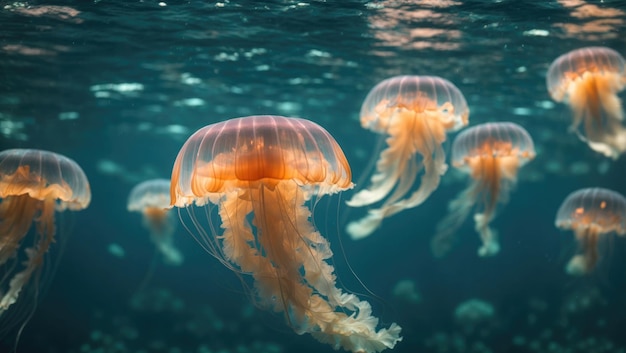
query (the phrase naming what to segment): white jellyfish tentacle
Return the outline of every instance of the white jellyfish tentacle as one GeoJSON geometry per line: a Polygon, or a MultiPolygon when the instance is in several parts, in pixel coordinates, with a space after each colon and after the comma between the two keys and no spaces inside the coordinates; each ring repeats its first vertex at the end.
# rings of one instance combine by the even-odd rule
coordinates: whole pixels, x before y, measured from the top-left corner
{"type": "Polygon", "coordinates": [[[415,191],[407,198],[397,203],[395,209],[390,209],[387,213],[387,215],[392,215],[404,209],[416,207],[423,203],[437,188],[440,182],[440,177],[447,171],[447,166],[445,163],[445,153],[441,144],[435,144],[432,154],[434,157],[424,158],[423,163],[425,172],[421,178],[421,183],[419,189],[415,191]]]}
{"type": "Polygon", "coordinates": [[[398,168],[401,161],[397,156],[396,148],[393,144],[397,143],[395,137],[389,137],[386,142],[390,146],[381,153],[380,158],[376,165],[376,173],[370,179],[370,186],[365,189],[358,191],[350,200],[346,201],[346,205],[353,207],[360,207],[372,204],[381,200],[391,191],[397,182],[398,176],[395,172],[398,168]]]}
{"type": "Polygon", "coordinates": [[[367,215],[361,219],[348,224],[347,231],[354,240],[366,237],[375,231],[381,224],[383,219],[398,213],[406,209],[416,207],[424,202],[438,186],[440,181],[440,176],[444,174],[447,169],[445,162],[445,153],[441,144],[442,137],[438,136],[441,132],[437,133],[431,130],[431,119],[439,119],[437,113],[425,111],[419,114],[411,113],[412,128],[401,130],[404,137],[392,143],[402,143],[405,148],[399,156],[394,186],[389,184],[389,188],[381,191],[385,193],[381,199],[395,186],[393,194],[386,199],[380,208],[370,209],[367,215]],[[419,188],[406,198],[406,195],[414,184],[418,174],[423,168],[424,170],[419,188]]]}
{"type": "Polygon", "coordinates": [[[350,200],[346,201],[347,205],[353,207],[360,207],[373,204],[385,198],[395,186],[402,173],[397,172],[403,170],[410,157],[414,152],[412,149],[412,134],[403,127],[402,120],[402,109],[394,108],[391,114],[388,132],[389,136],[385,141],[388,147],[380,153],[380,157],[376,165],[376,171],[370,179],[370,185],[365,189],[361,190],[355,194],[350,200]]]}
{"type": "Polygon", "coordinates": [[[423,165],[421,161],[419,163],[413,158],[407,162],[407,166],[405,172],[401,175],[400,180],[392,196],[388,199],[382,207],[368,210],[367,215],[360,219],[349,223],[346,230],[353,240],[361,239],[370,235],[380,226],[384,218],[401,211],[406,208],[402,204],[402,202],[390,203],[402,196],[410,189],[423,165]]]}
{"type": "Polygon", "coordinates": [[[577,276],[586,275],[589,271],[587,261],[584,254],[576,254],[569,260],[565,268],[565,272],[570,275],[577,276]]]}
{"type": "Polygon", "coordinates": [[[409,208],[417,207],[425,201],[439,185],[440,177],[446,171],[445,157],[445,153],[441,144],[432,144],[434,158],[426,154],[413,157],[408,163],[406,170],[401,176],[399,184],[391,197],[387,199],[382,207],[375,209],[370,209],[365,217],[348,225],[347,230],[353,240],[357,240],[366,237],[375,231],[381,224],[384,218],[389,217],[409,208]],[[407,198],[397,201],[402,195],[403,197],[413,184],[417,175],[422,168],[426,172],[422,175],[420,187],[407,198]],[[418,164],[415,159],[417,158],[421,159],[418,164]]]}
{"type": "Polygon", "coordinates": [[[150,237],[152,241],[156,246],[158,250],[164,257],[167,264],[176,266],[182,264],[183,260],[183,255],[174,245],[174,241],[173,237],[175,229],[171,219],[172,215],[169,211],[163,210],[164,214],[160,216],[156,222],[149,217],[144,213],[143,218],[144,226],[150,230],[150,237]]]}
{"type": "Polygon", "coordinates": [[[493,212],[489,214],[481,213],[474,214],[475,229],[480,235],[482,243],[481,247],[478,250],[478,255],[482,257],[495,256],[500,250],[500,246],[499,244],[497,231],[488,225],[493,219],[495,215],[493,212]]]}
{"type": "Polygon", "coordinates": [[[182,264],[184,258],[181,252],[174,246],[172,241],[167,242],[163,242],[156,245],[159,251],[164,257],[167,264],[173,265],[177,266],[182,264]]]}
{"type": "Polygon", "coordinates": [[[457,240],[457,231],[469,216],[476,202],[475,195],[475,185],[472,185],[459,194],[454,200],[449,203],[448,208],[448,213],[444,219],[437,224],[437,231],[431,242],[431,251],[435,257],[442,257],[448,253],[454,245],[457,240]]]}

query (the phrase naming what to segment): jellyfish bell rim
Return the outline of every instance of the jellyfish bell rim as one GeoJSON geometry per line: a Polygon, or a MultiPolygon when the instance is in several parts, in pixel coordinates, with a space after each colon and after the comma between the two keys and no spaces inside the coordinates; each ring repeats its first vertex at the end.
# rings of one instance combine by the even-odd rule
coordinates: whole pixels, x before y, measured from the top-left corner
{"type": "Polygon", "coordinates": [[[584,230],[589,230],[593,233],[598,234],[607,234],[614,233],[620,236],[626,236],[626,228],[611,227],[607,229],[603,226],[595,222],[586,223],[584,222],[579,222],[568,220],[555,220],[555,226],[560,229],[565,230],[579,231],[584,230]]]}
{"type": "Polygon", "coordinates": [[[155,178],[142,181],[134,186],[129,193],[127,201],[127,210],[141,212],[146,208],[150,208],[150,207],[167,209],[171,208],[169,202],[169,192],[171,183],[170,179],[162,178],[155,178]]]}
{"type": "Polygon", "coordinates": [[[606,56],[610,56],[617,62],[619,67],[614,70],[607,66],[597,71],[604,72],[610,72],[621,73],[623,82],[626,83],[626,59],[617,51],[611,48],[602,46],[588,46],[574,49],[560,55],[552,61],[546,73],[546,87],[552,99],[558,102],[562,102],[565,98],[567,94],[567,88],[572,80],[571,77],[581,77],[586,73],[590,72],[581,65],[570,65],[570,70],[566,70],[562,67],[566,61],[574,59],[576,55],[583,58],[594,59],[593,56],[601,54],[606,56]]]}
{"type": "Polygon", "coordinates": [[[49,198],[54,198],[56,211],[71,210],[82,210],[89,206],[92,197],[89,181],[84,171],[76,161],[62,154],[47,150],[37,149],[14,148],[0,151],[0,185],[6,186],[0,188],[0,198],[28,194],[31,198],[42,200],[49,198]],[[11,178],[6,179],[7,175],[14,176],[20,172],[21,182],[28,181],[33,172],[29,163],[22,162],[29,159],[39,159],[39,166],[42,170],[47,171],[46,167],[58,171],[60,182],[50,182],[49,178],[41,178],[41,174],[37,176],[39,180],[32,183],[37,184],[38,188],[30,187],[15,187],[11,182],[11,178]],[[47,165],[55,161],[57,163],[56,167],[47,165]],[[10,192],[15,189],[22,192],[10,192]],[[64,175],[68,170],[72,173],[64,175]],[[71,186],[67,179],[71,179],[71,186]]]}
{"type": "MultiPolygon", "coordinates": [[[[626,235],[626,198],[619,192],[609,189],[601,187],[588,187],[575,190],[569,193],[563,200],[557,211],[555,218],[555,227],[563,229],[571,229],[573,230],[591,228],[601,234],[613,232],[621,236],[626,235]],[[572,212],[588,203],[593,204],[599,196],[600,199],[608,198],[600,202],[605,202],[610,199],[612,204],[610,206],[619,207],[622,218],[607,228],[607,226],[595,221],[595,215],[591,221],[584,222],[577,220],[571,218],[572,212]]],[[[583,212],[587,212],[583,208],[583,212]]],[[[597,212],[595,209],[591,211],[597,212]]]]}
{"type": "MultiPolygon", "coordinates": [[[[351,170],[342,148],[327,130],[316,122],[304,118],[288,117],[277,115],[253,115],[228,119],[207,125],[197,130],[185,141],[178,154],[173,167],[172,172],[170,191],[170,207],[186,207],[192,204],[199,206],[205,205],[209,202],[217,203],[223,194],[238,189],[242,189],[241,183],[247,188],[257,184],[263,184],[270,187],[280,182],[291,181],[313,193],[322,194],[331,194],[346,190],[353,187],[351,170]],[[307,162],[314,161],[321,164],[325,174],[324,179],[312,182],[304,174],[295,172],[289,168],[288,176],[299,174],[301,178],[290,178],[284,179],[264,176],[245,178],[242,183],[237,177],[231,178],[201,178],[203,173],[198,173],[199,169],[214,162],[220,155],[224,160],[224,153],[211,154],[209,159],[200,161],[199,157],[202,153],[203,147],[215,146],[209,142],[214,142],[223,137],[208,135],[214,130],[221,132],[228,128],[227,132],[232,133],[236,125],[239,129],[246,119],[251,122],[242,127],[256,131],[257,128],[270,126],[274,129],[281,124],[288,123],[292,133],[299,137],[299,142],[307,137],[309,142],[317,143],[322,142],[328,144],[316,152],[324,158],[313,158],[307,162]],[[331,166],[333,161],[340,167],[339,172],[327,172],[325,168],[331,166]],[[186,158],[190,148],[194,151],[195,157],[188,160],[186,158]],[[324,152],[333,153],[330,159],[324,152]],[[320,134],[317,140],[313,137],[315,133],[320,134]],[[190,170],[182,170],[185,166],[190,170]]],[[[228,153],[235,153],[240,146],[233,144],[228,153]]],[[[309,152],[306,145],[296,146],[301,150],[309,152]]],[[[281,149],[282,153],[291,149],[281,149]]],[[[237,137],[229,139],[239,141],[237,137]]]]}
{"type": "MultiPolygon", "coordinates": [[[[431,84],[434,86],[440,86],[449,92],[448,98],[456,103],[460,103],[460,107],[453,105],[456,113],[451,115],[454,125],[447,130],[451,132],[457,131],[466,126],[469,122],[470,109],[466,99],[461,90],[452,82],[444,77],[433,75],[397,75],[385,79],[379,82],[371,88],[362,103],[359,114],[361,123],[363,127],[371,130],[378,131],[375,127],[375,122],[379,120],[378,116],[374,108],[384,101],[388,99],[387,108],[397,106],[397,98],[401,92],[402,81],[409,79],[417,83],[427,80],[432,80],[431,84]]],[[[428,99],[434,102],[437,108],[441,108],[439,99],[431,97],[429,92],[425,92],[428,99]]],[[[421,88],[418,92],[424,92],[421,88]]]]}
{"type": "Polygon", "coordinates": [[[508,157],[513,156],[519,158],[519,167],[523,166],[534,159],[537,155],[532,137],[524,127],[514,122],[506,121],[488,122],[475,125],[460,132],[454,139],[452,146],[451,164],[456,168],[463,170],[468,166],[468,161],[473,158],[490,156],[495,157],[508,157]],[[496,151],[480,152],[477,146],[481,146],[485,143],[491,143],[486,140],[492,139],[497,142],[504,142],[511,143],[511,149],[507,151],[496,151]],[[505,127],[508,129],[513,129],[517,137],[515,140],[511,138],[510,130],[507,134],[506,139],[497,140],[490,135],[485,135],[483,140],[479,141],[477,137],[471,134],[478,135],[486,130],[489,132],[496,131],[505,127]],[[463,153],[459,154],[459,144],[464,143],[467,138],[476,144],[469,147],[465,147],[463,153]],[[521,142],[524,146],[514,146],[515,142],[521,142]]]}

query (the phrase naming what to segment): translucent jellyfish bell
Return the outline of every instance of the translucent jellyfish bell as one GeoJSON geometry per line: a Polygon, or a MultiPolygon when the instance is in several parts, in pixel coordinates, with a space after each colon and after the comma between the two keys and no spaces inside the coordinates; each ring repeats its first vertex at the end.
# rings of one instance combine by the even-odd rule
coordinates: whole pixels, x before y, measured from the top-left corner
{"type": "Polygon", "coordinates": [[[38,283],[50,245],[55,241],[56,228],[55,223],[55,211],[74,210],[82,210],[89,205],[91,198],[90,186],[84,172],[76,162],[62,155],[47,151],[28,149],[11,149],[0,152],[0,316],[3,320],[0,326],[0,331],[18,322],[5,322],[5,313],[29,287],[38,288],[38,283]],[[28,232],[34,222],[33,244],[24,243],[29,239],[28,232]]]}
{"type": "Polygon", "coordinates": [[[519,125],[507,122],[481,124],[464,130],[455,139],[452,149],[452,165],[470,175],[470,184],[457,198],[450,203],[448,216],[438,224],[437,232],[431,244],[435,256],[442,256],[451,248],[455,233],[465,220],[476,204],[479,210],[474,216],[475,228],[479,234],[483,243],[478,252],[479,256],[491,256],[497,254],[500,248],[496,233],[489,225],[495,216],[497,203],[508,203],[509,192],[516,185],[518,170],[535,156],[534,144],[529,134],[519,125]]]}
{"type": "MultiPolygon", "coordinates": [[[[312,214],[305,204],[312,198],[339,192],[352,187],[350,167],[340,147],[332,136],[320,126],[308,120],[275,116],[253,116],[229,120],[204,127],[192,135],[180,150],[174,165],[171,181],[171,204],[186,209],[198,232],[197,238],[206,250],[228,267],[239,273],[250,274],[254,279],[255,293],[260,304],[276,312],[282,312],[297,333],[310,333],[318,340],[352,352],[375,352],[394,347],[399,340],[400,327],[393,323],[390,328],[376,331],[378,319],[372,316],[370,304],[352,294],[344,293],[337,285],[333,268],[328,261],[333,257],[329,243],[315,228],[311,220],[312,214]],[[217,205],[223,233],[218,234],[203,228],[191,205],[201,206],[208,203],[217,205]]],[[[210,217],[210,211],[201,213],[210,217]]]]}
{"type": "Polygon", "coordinates": [[[574,255],[568,264],[566,270],[569,274],[576,275],[587,274],[595,268],[599,257],[598,250],[598,239],[604,234],[615,233],[619,235],[626,235],[626,198],[615,191],[601,188],[584,188],[576,191],[567,196],[561,205],[556,215],[555,226],[561,229],[573,230],[582,253],[574,255]]]}
{"type": "Polygon", "coordinates": [[[151,179],[138,184],[132,189],[129,195],[127,206],[128,211],[141,212],[143,217],[143,224],[150,232],[151,239],[165,259],[166,263],[174,265],[180,265],[183,261],[183,257],[179,250],[173,245],[173,235],[175,231],[175,220],[170,210],[170,179],[151,179]]]}
{"type": "Polygon", "coordinates": [[[398,76],[382,81],[371,90],[363,103],[360,114],[362,127],[386,136],[386,149],[381,152],[376,165],[376,171],[371,177],[371,184],[358,192],[346,203],[352,207],[361,207],[383,202],[379,207],[370,209],[365,217],[348,225],[347,231],[354,240],[367,237],[379,227],[383,219],[409,208],[421,205],[439,185],[440,177],[446,172],[445,155],[442,145],[445,141],[447,132],[458,130],[468,124],[469,111],[465,98],[456,86],[443,78],[432,76],[398,76]],[[415,187],[417,176],[422,172],[420,187],[415,187]]]}
{"type": "Polygon", "coordinates": [[[558,102],[566,102],[572,110],[574,115],[570,129],[576,132],[580,139],[588,144],[590,148],[607,156],[615,159],[626,150],[626,129],[622,124],[624,114],[621,101],[617,93],[623,90],[626,83],[626,62],[620,54],[610,48],[602,47],[586,47],[569,52],[559,57],[551,64],[547,74],[547,88],[552,98],[558,102]],[[584,134],[580,132],[578,127],[582,123],[584,127],[584,134]]]}

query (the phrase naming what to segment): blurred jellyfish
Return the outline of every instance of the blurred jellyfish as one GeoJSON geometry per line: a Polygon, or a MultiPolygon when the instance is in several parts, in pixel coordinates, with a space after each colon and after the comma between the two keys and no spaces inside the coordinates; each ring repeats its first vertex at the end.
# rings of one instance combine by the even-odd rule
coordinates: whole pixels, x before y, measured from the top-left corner
{"type": "Polygon", "coordinates": [[[183,261],[183,257],[179,250],[173,245],[173,236],[175,229],[175,221],[169,209],[170,205],[170,180],[166,179],[151,179],[138,184],[132,189],[129,195],[127,207],[129,211],[141,212],[143,216],[143,224],[150,232],[151,239],[165,259],[166,263],[173,265],[180,265],[183,261]]]}
{"type": "Polygon", "coordinates": [[[567,273],[574,275],[587,274],[593,270],[598,260],[598,240],[601,235],[614,232],[620,235],[626,234],[626,198],[614,191],[601,188],[584,188],[571,193],[563,202],[558,210],[555,223],[558,228],[573,230],[582,253],[574,255],[569,262],[566,268],[567,273]]]}
{"type": "Polygon", "coordinates": [[[472,327],[493,319],[495,315],[495,309],[491,303],[478,299],[468,299],[457,306],[454,312],[455,321],[459,324],[466,327],[472,327]]]}
{"type": "Polygon", "coordinates": [[[433,253],[437,256],[443,256],[451,247],[455,237],[455,233],[465,220],[473,208],[477,203],[481,212],[474,215],[475,229],[480,235],[483,244],[478,251],[479,256],[491,256],[497,254],[500,248],[496,232],[488,226],[495,216],[496,207],[498,203],[507,204],[510,191],[516,184],[518,169],[530,160],[534,158],[535,154],[533,141],[525,129],[516,124],[507,122],[481,124],[465,130],[456,137],[452,149],[452,162],[453,166],[470,175],[471,181],[468,187],[454,200],[449,205],[449,214],[437,225],[437,233],[431,242],[433,253]]]}
{"type": "Polygon", "coordinates": [[[392,292],[394,297],[406,303],[414,304],[418,304],[422,300],[416,284],[414,280],[410,279],[402,279],[395,284],[392,292]]]}
{"type": "Polygon", "coordinates": [[[336,287],[336,278],[333,267],[327,262],[333,257],[329,243],[315,228],[311,220],[313,214],[305,204],[327,194],[333,194],[352,187],[350,167],[341,148],[330,134],[320,126],[308,120],[275,116],[253,116],[234,119],[206,126],[192,135],[181,149],[174,164],[171,181],[171,204],[186,209],[199,234],[196,238],[217,259],[235,272],[249,274],[254,278],[255,293],[260,305],[276,312],[283,312],[291,327],[299,334],[308,332],[320,341],[353,352],[375,352],[394,347],[399,340],[400,327],[394,323],[390,328],[376,331],[378,319],[372,316],[370,304],[336,287]],[[210,203],[217,205],[221,222],[222,234],[203,229],[191,206],[195,203],[198,207],[210,203]]]}
{"type": "MultiPolygon", "coordinates": [[[[55,211],[74,210],[81,210],[87,207],[91,198],[90,186],[84,172],[76,162],[64,156],[48,151],[25,149],[11,149],[0,152],[0,318],[30,286],[37,296],[39,281],[46,254],[55,239],[55,211]],[[25,244],[32,222],[35,226],[32,244],[25,244]]],[[[3,319],[0,331],[18,322],[5,323],[3,319]]]]}
{"type": "Polygon", "coordinates": [[[387,148],[381,153],[376,165],[376,171],[371,177],[371,185],[355,194],[347,203],[350,207],[362,207],[382,201],[380,207],[370,209],[364,218],[348,224],[347,231],[353,239],[365,238],[379,227],[383,219],[409,208],[422,204],[439,185],[440,177],[446,172],[445,155],[442,145],[446,139],[446,132],[455,131],[468,124],[469,110],[464,96],[454,84],[442,78],[431,76],[399,76],[384,80],[375,86],[368,94],[362,106],[360,116],[362,127],[387,136],[386,141],[387,148]],[[414,185],[417,177],[423,171],[421,182],[416,191],[414,185]]]}
{"type": "Polygon", "coordinates": [[[616,94],[623,90],[626,80],[625,60],[620,54],[611,49],[603,47],[588,47],[572,51],[557,58],[551,65],[547,74],[547,88],[552,98],[558,102],[564,101],[568,103],[574,114],[573,121],[570,129],[576,133],[580,139],[588,144],[593,150],[615,159],[626,150],[626,129],[621,125],[624,117],[621,101],[616,94]],[[578,127],[580,123],[584,123],[584,135],[579,131],[578,127]]]}

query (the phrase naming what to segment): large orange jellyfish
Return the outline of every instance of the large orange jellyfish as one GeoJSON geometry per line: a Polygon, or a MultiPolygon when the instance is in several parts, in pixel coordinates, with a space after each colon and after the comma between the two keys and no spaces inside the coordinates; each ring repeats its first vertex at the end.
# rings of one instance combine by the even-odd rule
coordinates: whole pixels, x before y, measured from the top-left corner
{"type": "Polygon", "coordinates": [[[460,133],[455,139],[452,149],[452,165],[460,170],[469,174],[471,178],[469,186],[454,200],[449,205],[449,214],[437,225],[437,233],[432,241],[432,250],[436,256],[443,256],[451,247],[455,238],[455,234],[474,207],[478,206],[477,213],[474,214],[475,230],[480,234],[482,245],[478,251],[479,257],[492,256],[498,253],[500,248],[496,231],[488,226],[495,216],[497,203],[508,203],[509,193],[516,183],[519,168],[534,158],[535,153],[533,141],[527,131],[517,124],[506,122],[481,124],[467,129],[460,133]]]}
{"type": "Polygon", "coordinates": [[[560,56],[551,64],[547,74],[547,88],[552,98],[558,102],[567,102],[573,111],[574,116],[570,129],[576,133],[580,139],[588,144],[591,149],[615,159],[626,150],[626,129],[622,124],[624,117],[621,101],[616,94],[623,90],[626,83],[626,64],[624,58],[614,50],[604,47],[588,47],[575,50],[560,56]],[[577,129],[582,122],[584,127],[584,134],[577,129]]]}
{"type": "Polygon", "coordinates": [[[400,339],[400,327],[394,323],[387,329],[376,330],[378,319],[372,316],[370,304],[336,287],[335,269],[327,262],[333,257],[329,243],[315,228],[311,220],[313,212],[306,207],[307,202],[327,194],[333,194],[352,187],[350,167],[341,148],[330,134],[320,126],[308,120],[275,116],[252,116],[233,119],[204,127],[190,137],[180,151],[174,165],[171,180],[171,203],[178,207],[186,207],[200,235],[196,237],[211,254],[232,270],[252,275],[259,304],[273,311],[283,313],[293,329],[300,334],[308,332],[320,341],[353,352],[376,352],[393,347],[400,339]],[[216,204],[221,221],[222,235],[202,229],[190,206],[195,203],[198,207],[209,203],[216,204]]]}
{"type": "Polygon", "coordinates": [[[83,171],[77,163],[66,157],[49,151],[25,149],[11,149],[0,152],[0,317],[18,300],[32,278],[34,291],[38,290],[38,282],[47,252],[55,239],[55,211],[78,210],[86,208],[90,202],[91,196],[89,183],[83,171]],[[23,244],[32,237],[28,236],[32,222],[35,227],[32,238],[32,244],[23,244]]]}
{"type": "Polygon", "coordinates": [[[170,179],[152,179],[137,184],[130,192],[127,205],[127,210],[142,213],[143,220],[143,224],[150,232],[151,239],[165,259],[166,263],[173,265],[180,265],[183,261],[183,257],[179,250],[173,245],[173,236],[175,229],[175,224],[172,213],[170,211],[170,179]]]}
{"type": "Polygon", "coordinates": [[[555,223],[557,228],[573,230],[582,253],[574,255],[570,260],[566,268],[567,273],[574,275],[580,275],[590,273],[595,267],[599,258],[598,249],[598,242],[601,235],[613,233],[621,235],[626,235],[626,198],[615,191],[602,188],[586,188],[572,192],[562,203],[557,213],[555,223]]]}
{"type": "Polygon", "coordinates": [[[360,207],[382,202],[379,207],[369,209],[367,215],[361,219],[348,224],[347,231],[354,240],[367,237],[379,227],[383,219],[409,208],[422,204],[439,185],[440,177],[447,169],[443,147],[447,132],[459,130],[468,123],[469,111],[465,98],[456,86],[443,78],[432,76],[397,76],[382,81],[370,91],[362,105],[360,116],[362,127],[386,136],[386,149],[381,152],[376,165],[376,172],[370,177],[371,184],[358,192],[346,203],[352,207],[360,207]],[[422,169],[421,183],[417,189],[414,184],[422,169]]]}

